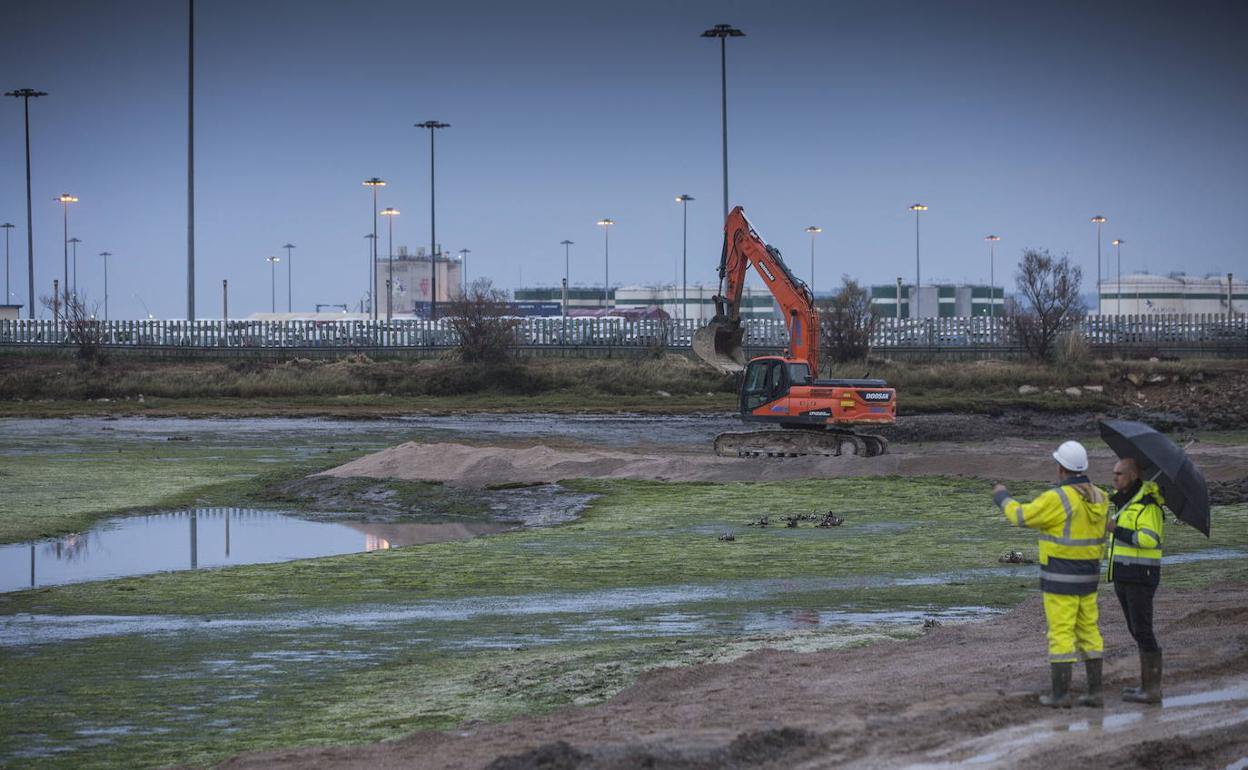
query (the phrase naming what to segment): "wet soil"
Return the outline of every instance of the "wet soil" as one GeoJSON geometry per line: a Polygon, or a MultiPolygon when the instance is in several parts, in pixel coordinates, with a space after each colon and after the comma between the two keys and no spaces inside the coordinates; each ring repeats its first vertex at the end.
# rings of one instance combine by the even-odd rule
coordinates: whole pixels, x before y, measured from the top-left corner
{"type": "Polygon", "coordinates": [[[1248,476],[1237,479],[1222,481],[1211,481],[1208,486],[1211,505],[1227,505],[1248,502],[1248,476]]]}
{"type": "MultiPolygon", "coordinates": [[[[1226,767],[1248,755],[1248,584],[1223,584],[1192,593],[1160,592],[1156,609],[1158,634],[1167,653],[1164,706],[1125,705],[1116,695],[1121,687],[1136,684],[1137,656],[1112,593],[1101,593],[1101,628],[1106,640],[1106,708],[1049,711],[1034,700],[1049,682],[1041,602],[1035,596],[1007,614],[979,622],[932,627],[923,638],[837,651],[800,653],[760,650],[727,664],[712,664],[652,672],[607,703],[491,725],[468,724],[453,732],[419,732],[401,740],[360,746],[307,748],[242,755],[222,764],[227,768],[374,768],[386,767],[614,770],[637,767],[689,770],[708,768],[873,768],[981,766],[1035,768],[1059,766],[1134,767],[1226,767]]],[[[1076,672],[1074,690],[1083,690],[1083,672],[1076,672]]]]}

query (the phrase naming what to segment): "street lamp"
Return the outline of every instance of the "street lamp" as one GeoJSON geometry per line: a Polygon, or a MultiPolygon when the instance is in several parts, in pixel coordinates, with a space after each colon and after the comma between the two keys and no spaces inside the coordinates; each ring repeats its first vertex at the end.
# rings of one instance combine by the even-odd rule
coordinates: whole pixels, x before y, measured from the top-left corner
{"type": "Polygon", "coordinates": [[[291,275],[293,268],[293,262],[291,253],[295,245],[288,243],[281,248],[286,249],[288,255],[287,259],[288,271],[288,313],[293,311],[292,302],[292,279],[291,275]]]}
{"type": "Polygon", "coordinates": [[[815,236],[822,232],[822,228],[817,226],[812,226],[805,227],[804,232],[810,234],[810,245],[811,277],[810,288],[812,301],[814,297],[815,265],[815,236]]]}
{"type": "Polygon", "coordinates": [[[33,320],[35,316],[35,284],[33,250],[33,233],[32,214],[29,109],[29,99],[49,95],[45,92],[29,88],[23,88],[8,92],[4,95],[23,99],[24,107],[26,178],[28,253],[28,317],[33,320]]]}
{"type": "Polygon", "coordinates": [[[401,213],[396,209],[388,207],[380,212],[381,215],[388,217],[389,240],[388,253],[388,264],[387,297],[386,301],[387,307],[387,321],[392,320],[393,314],[392,308],[393,286],[393,225],[394,217],[401,213]]]}
{"type": "MultiPolygon", "coordinates": [[[[375,278],[373,274],[373,270],[376,235],[370,232],[363,237],[371,242],[368,251],[368,256],[370,263],[368,274],[370,285],[367,289],[364,296],[368,303],[368,308],[367,312],[371,315],[374,302],[375,284],[375,278]]],[[[362,300],[361,307],[361,312],[366,312],[362,300]]]]}
{"type": "Polygon", "coordinates": [[[995,243],[1000,240],[1000,237],[995,235],[987,235],[985,238],[989,245],[990,251],[990,294],[989,298],[990,306],[990,317],[995,317],[996,313],[995,296],[995,243]]]}
{"type": "Polygon", "coordinates": [[[464,248],[459,251],[461,258],[461,274],[462,291],[464,296],[467,296],[468,286],[467,255],[471,253],[470,249],[464,248]]]}
{"type": "Polygon", "coordinates": [[[1117,248],[1117,284],[1116,288],[1117,302],[1117,315],[1121,316],[1121,298],[1122,294],[1121,279],[1121,246],[1126,242],[1121,239],[1114,239],[1111,243],[1117,248]]]}
{"type": "Polygon", "coordinates": [[[270,263],[271,269],[271,312],[275,314],[275,264],[281,261],[279,257],[274,256],[270,256],[265,259],[270,263]]]}
{"type": "Polygon", "coordinates": [[[573,241],[565,239],[559,243],[565,246],[565,272],[564,285],[563,308],[563,315],[566,319],[568,310],[568,299],[570,288],[569,278],[570,256],[570,246],[574,244],[573,241]]]}
{"type": "Polygon", "coordinates": [[[615,221],[609,218],[605,218],[598,221],[596,224],[604,228],[604,287],[603,304],[604,308],[609,307],[609,230],[610,226],[614,225],[615,221]]]}
{"type": "Polygon", "coordinates": [[[77,296],[77,279],[76,274],[77,270],[76,255],[76,250],[77,244],[82,242],[78,237],[69,238],[69,242],[72,246],[72,252],[71,256],[72,264],[72,292],[75,297],[77,296]]]}
{"type": "Polygon", "coordinates": [[[111,252],[105,251],[98,254],[103,258],[104,266],[104,320],[108,320],[109,315],[108,308],[108,257],[112,256],[111,252]]]}
{"type": "Polygon", "coordinates": [[[442,129],[450,127],[450,123],[445,123],[434,120],[429,120],[415,125],[415,127],[428,129],[430,137],[430,169],[431,209],[431,291],[430,320],[436,320],[436,301],[437,293],[436,270],[437,247],[436,236],[435,178],[434,169],[434,138],[437,129],[442,129]]]}
{"type": "Polygon", "coordinates": [[[377,226],[377,202],[378,188],[386,185],[385,180],[375,177],[363,181],[363,185],[371,187],[373,195],[373,217],[372,250],[370,261],[370,297],[375,297],[371,304],[373,321],[377,320],[377,309],[375,299],[377,248],[376,250],[377,226]]]}
{"type": "Polygon", "coordinates": [[[6,289],[4,302],[2,304],[11,304],[10,276],[9,248],[10,240],[10,232],[15,226],[10,223],[3,223],[0,227],[4,229],[5,235],[5,285],[6,289]]]}
{"type": "Polygon", "coordinates": [[[921,212],[928,210],[928,206],[917,203],[912,205],[908,208],[915,213],[916,237],[916,273],[915,296],[914,308],[912,308],[912,317],[917,318],[921,318],[920,311],[921,278],[920,263],[919,238],[919,216],[921,212]]]}
{"type": "Polygon", "coordinates": [[[687,316],[687,203],[696,199],[686,193],[676,197],[676,201],[682,204],[683,225],[682,238],[682,301],[681,318],[686,320],[687,316]]]}
{"type": "Polygon", "coordinates": [[[64,279],[62,285],[62,289],[68,297],[69,291],[69,251],[68,228],[68,207],[70,203],[78,202],[79,199],[75,196],[64,193],[52,200],[62,203],[63,207],[64,261],[64,279]]]}
{"type": "Polygon", "coordinates": [[[721,113],[722,135],[723,179],[723,215],[726,222],[729,211],[727,146],[726,87],[726,39],[730,37],[743,37],[745,33],[727,24],[719,24],[701,33],[701,37],[721,39],[721,113]]]}
{"type": "Polygon", "coordinates": [[[1097,313],[1100,314],[1100,296],[1102,277],[1102,226],[1107,220],[1104,216],[1099,214],[1091,218],[1091,222],[1096,224],[1097,228],[1097,258],[1098,262],[1097,279],[1097,313]]]}

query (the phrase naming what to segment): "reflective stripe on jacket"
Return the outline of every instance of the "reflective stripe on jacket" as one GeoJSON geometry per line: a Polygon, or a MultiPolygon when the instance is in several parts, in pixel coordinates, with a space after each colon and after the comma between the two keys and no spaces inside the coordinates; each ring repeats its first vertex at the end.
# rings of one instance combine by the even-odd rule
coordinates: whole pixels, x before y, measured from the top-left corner
{"type": "Polygon", "coordinates": [[[1160,578],[1164,517],[1160,506],[1165,503],[1157,483],[1145,480],[1135,495],[1117,512],[1109,553],[1108,581],[1134,582],[1158,585],[1160,578]]]}
{"type": "Polygon", "coordinates": [[[1108,509],[1108,497],[1084,476],[1076,476],[1044,492],[1029,503],[1021,503],[1004,492],[997,493],[994,500],[1001,508],[1007,520],[1015,526],[1032,528],[1040,531],[1038,544],[1041,590],[1048,593],[1072,595],[1085,595],[1097,591],[1108,509]]]}

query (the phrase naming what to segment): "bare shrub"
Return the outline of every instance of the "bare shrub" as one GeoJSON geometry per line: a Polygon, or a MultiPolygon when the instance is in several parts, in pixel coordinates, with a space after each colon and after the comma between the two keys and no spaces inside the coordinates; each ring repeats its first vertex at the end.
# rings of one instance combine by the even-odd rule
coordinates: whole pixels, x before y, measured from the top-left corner
{"type": "Polygon", "coordinates": [[[829,300],[824,303],[820,311],[822,348],[833,362],[842,363],[853,360],[864,360],[870,352],[870,341],[879,321],[872,310],[868,291],[848,276],[843,276],[843,284],[840,290],[829,300]]]}
{"type": "Polygon", "coordinates": [[[1071,263],[1067,255],[1057,259],[1044,249],[1025,249],[1019,263],[1016,275],[1017,297],[1007,302],[1006,313],[1012,324],[1018,339],[1028,356],[1037,361],[1049,361],[1053,359],[1058,335],[1072,328],[1085,311],[1079,295],[1082,269],[1071,263]]]}
{"type": "Polygon", "coordinates": [[[516,347],[518,320],[508,317],[511,312],[505,293],[493,287],[490,279],[482,278],[476,280],[463,292],[451,300],[447,308],[448,320],[458,336],[457,353],[462,361],[474,363],[500,363],[508,359],[516,347]]]}
{"type": "Polygon", "coordinates": [[[40,298],[41,304],[63,322],[66,331],[65,342],[76,347],[76,357],[80,366],[86,368],[102,366],[106,361],[103,346],[105,335],[104,324],[96,318],[100,303],[88,303],[85,296],[65,290],[58,299],[48,295],[40,298]]]}

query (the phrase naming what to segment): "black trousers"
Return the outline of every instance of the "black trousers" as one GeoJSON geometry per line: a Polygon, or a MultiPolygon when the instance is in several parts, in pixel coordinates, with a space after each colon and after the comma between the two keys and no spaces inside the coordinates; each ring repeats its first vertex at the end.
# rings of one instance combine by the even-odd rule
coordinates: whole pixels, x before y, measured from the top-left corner
{"type": "Polygon", "coordinates": [[[1115,582],[1114,586],[1117,597],[1122,607],[1130,634],[1136,642],[1141,652],[1161,652],[1153,630],[1153,603],[1157,586],[1143,583],[1115,582]]]}

